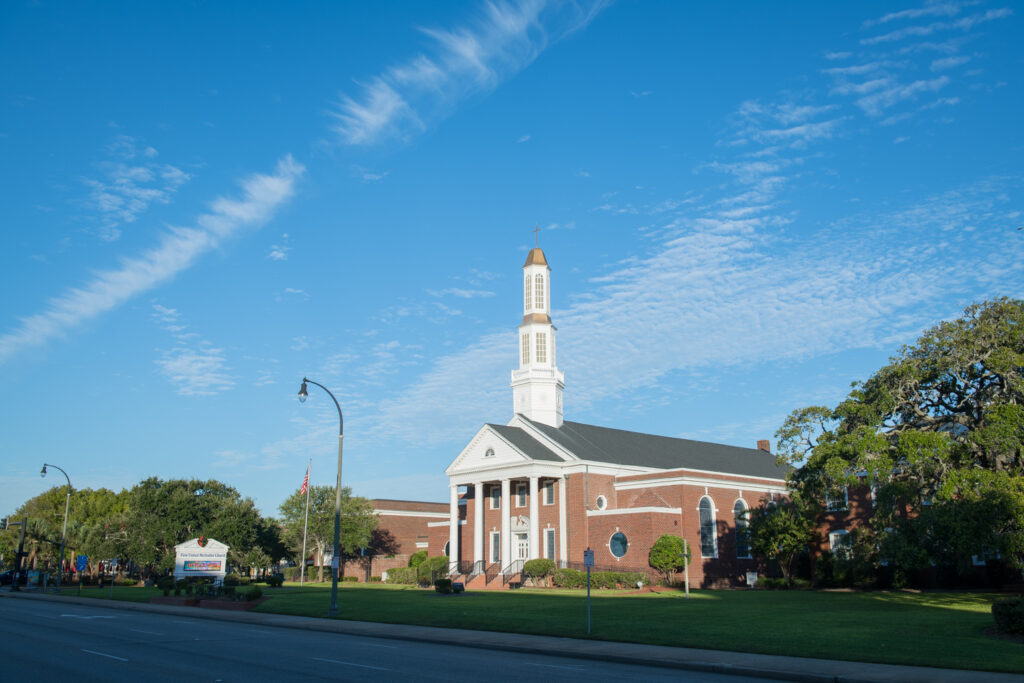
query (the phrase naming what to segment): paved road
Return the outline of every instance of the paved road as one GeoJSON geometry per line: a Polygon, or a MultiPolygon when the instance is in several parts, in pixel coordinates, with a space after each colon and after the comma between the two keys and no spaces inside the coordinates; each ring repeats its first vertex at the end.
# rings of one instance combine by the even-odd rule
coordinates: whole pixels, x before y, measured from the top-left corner
{"type": "Polygon", "coordinates": [[[503,681],[508,680],[611,681],[685,681],[697,683],[736,683],[761,679],[491,650],[290,629],[61,603],[23,600],[1,600],[0,605],[0,660],[8,680],[117,681],[250,681],[374,680],[503,681]]]}

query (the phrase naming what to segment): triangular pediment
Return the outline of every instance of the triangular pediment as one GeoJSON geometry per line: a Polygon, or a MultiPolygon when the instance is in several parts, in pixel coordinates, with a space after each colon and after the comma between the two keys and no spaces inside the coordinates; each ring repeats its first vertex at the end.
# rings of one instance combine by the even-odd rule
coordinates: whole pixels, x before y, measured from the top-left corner
{"type": "Polygon", "coordinates": [[[519,464],[531,461],[530,457],[497,432],[491,425],[484,425],[445,471],[448,477],[463,471],[477,471],[490,467],[500,467],[519,464]]]}
{"type": "Polygon", "coordinates": [[[205,545],[199,545],[199,538],[194,538],[176,545],[174,549],[179,550],[201,549],[211,551],[220,551],[227,552],[229,546],[214,539],[204,539],[205,545]]]}

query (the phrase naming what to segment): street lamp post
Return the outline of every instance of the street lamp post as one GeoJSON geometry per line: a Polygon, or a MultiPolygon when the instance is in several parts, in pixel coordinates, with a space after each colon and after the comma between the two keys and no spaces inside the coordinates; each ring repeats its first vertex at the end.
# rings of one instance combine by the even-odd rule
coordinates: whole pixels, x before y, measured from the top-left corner
{"type": "MultiPolygon", "coordinates": [[[[324,390],[334,402],[338,411],[339,421],[338,462],[336,486],[336,493],[334,527],[334,540],[332,564],[337,563],[339,567],[332,566],[332,580],[331,603],[327,616],[338,616],[338,575],[340,568],[341,557],[340,548],[341,488],[343,437],[343,416],[340,405],[334,396],[327,388],[320,384],[304,377],[298,395],[300,402],[304,402],[308,398],[307,383],[313,384],[324,390]]],[[[305,558],[301,558],[304,563],[305,558]]]]}
{"type": "Polygon", "coordinates": [[[47,467],[52,467],[58,469],[65,477],[67,481],[67,491],[66,500],[63,523],[59,566],[57,580],[57,592],[59,593],[61,589],[64,561],[66,538],[66,533],[69,505],[72,489],[70,480],[66,472],[61,468],[57,466],[45,463],[41,471],[41,476],[45,477],[47,473],[47,467]]]}

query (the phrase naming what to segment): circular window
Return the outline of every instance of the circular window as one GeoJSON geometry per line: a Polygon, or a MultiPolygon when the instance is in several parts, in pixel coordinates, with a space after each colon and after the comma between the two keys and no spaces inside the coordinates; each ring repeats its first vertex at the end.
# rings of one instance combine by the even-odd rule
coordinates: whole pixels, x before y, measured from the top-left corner
{"type": "Polygon", "coordinates": [[[485,453],[485,457],[492,457],[496,454],[493,448],[488,448],[485,453]]]}
{"type": "Polygon", "coordinates": [[[617,532],[611,536],[609,544],[610,551],[616,558],[620,558],[624,556],[628,549],[628,540],[624,533],[617,532]]]}
{"type": "Polygon", "coordinates": [[[599,495],[596,500],[596,506],[598,510],[604,510],[607,505],[607,500],[603,495],[599,495]]]}

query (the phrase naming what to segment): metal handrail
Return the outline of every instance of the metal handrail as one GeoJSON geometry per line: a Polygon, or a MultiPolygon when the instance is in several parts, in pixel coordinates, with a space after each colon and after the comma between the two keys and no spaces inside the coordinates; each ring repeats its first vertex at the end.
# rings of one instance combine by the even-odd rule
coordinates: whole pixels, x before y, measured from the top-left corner
{"type": "Polygon", "coordinates": [[[514,576],[521,574],[525,561],[523,560],[514,560],[502,570],[503,580],[502,578],[503,585],[507,585],[514,576]]]}
{"type": "Polygon", "coordinates": [[[484,574],[485,574],[485,585],[489,585],[500,573],[501,568],[500,563],[495,562],[486,567],[484,574]]]}

